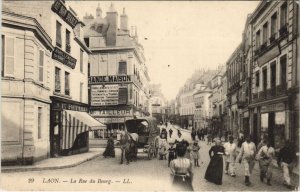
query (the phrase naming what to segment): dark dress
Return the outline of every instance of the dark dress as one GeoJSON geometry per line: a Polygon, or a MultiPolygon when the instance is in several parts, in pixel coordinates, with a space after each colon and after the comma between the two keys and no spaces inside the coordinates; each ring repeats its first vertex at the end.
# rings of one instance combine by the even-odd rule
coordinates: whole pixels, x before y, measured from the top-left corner
{"type": "Polygon", "coordinates": [[[224,154],[224,147],[222,146],[212,146],[210,150],[209,151],[209,155],[211,158],[210,162],[207,168],[205,175],[205,179],[210,182],[220,185],[222,184],[223,166],[223,158],[221,154],[217,154],[220,153],[224,154]],[[212,154],[213,152],[213,156],[212,154]]]}
{"type": "Polygon", "coordinates": [[[108,140],[106,148],[103,154],[104,157],[115,157],[114,141],[112,137],[111,136],[108,140]]]}

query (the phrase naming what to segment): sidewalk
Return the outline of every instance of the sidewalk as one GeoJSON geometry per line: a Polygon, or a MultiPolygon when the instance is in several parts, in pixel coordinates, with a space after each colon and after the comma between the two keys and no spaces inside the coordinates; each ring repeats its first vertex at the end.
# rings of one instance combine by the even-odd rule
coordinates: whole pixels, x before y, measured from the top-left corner
{"type": "Polygon", "coordinates": [[[90,148],[88,152],[83,153],[69,156],[60,156],[56,158],[50,158],[37,162],[33,165],[15,166],[1,166],[1,171],[2,173],[15,172],[36,171],[45,170],[50,170],[67,168],[76,166],[85,162],[93,159],[103,154],[104,148],[90,148]]]}

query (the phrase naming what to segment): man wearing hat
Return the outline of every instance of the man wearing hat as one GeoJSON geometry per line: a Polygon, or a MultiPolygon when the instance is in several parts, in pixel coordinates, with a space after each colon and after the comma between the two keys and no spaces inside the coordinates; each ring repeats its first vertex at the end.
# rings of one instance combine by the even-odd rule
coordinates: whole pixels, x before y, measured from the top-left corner
{"type": "Polygon", "coordinates": [[[237,147],[235,143],[233,141],[233,136],[230,135],[228,138],[228,143],[227,141],[224,145],[225,151],[225,174],[229,174],[233,177],[235,177],[236,176],[235,171],[235,165],[236,153],[237,147]],[[228,171],[229,168],[229,173],[228,171]]]}

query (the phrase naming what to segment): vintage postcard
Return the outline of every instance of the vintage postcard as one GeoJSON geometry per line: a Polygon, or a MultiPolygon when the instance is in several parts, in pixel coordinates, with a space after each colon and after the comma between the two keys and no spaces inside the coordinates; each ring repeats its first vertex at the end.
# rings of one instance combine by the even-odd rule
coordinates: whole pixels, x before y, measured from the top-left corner
{"type": "Polygon", "coordinates": [[[6,191],[297,191],[299,183],[299,38],[299,0],[245,1],[108,1],[64,0],[2,0],[1,61],[1,190],[6,191]]]}

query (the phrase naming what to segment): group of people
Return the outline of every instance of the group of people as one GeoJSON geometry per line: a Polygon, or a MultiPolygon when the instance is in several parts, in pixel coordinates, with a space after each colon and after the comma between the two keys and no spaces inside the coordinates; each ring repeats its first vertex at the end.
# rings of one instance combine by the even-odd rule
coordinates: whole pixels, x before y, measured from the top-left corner
{"type": "MultiPolygon", "coordinates": [[[[267,137],[263,137],[263,138],[256,148],[256,145],[251,141],[251,137],[247,136],[244,141],[241,145],[239,154],[237,150],[237,145],[233,141],[233,137],[229,135],[229,141],[222,146],[220,140],[218,139],[215,140],[215,145],[211,147],[209,151],[209,155],[211,159],[205,174],[205,179],[216,184],[222,185],[223,165],[223,156],[225,160],[225,173],[233,177],[236,177],[235,168],[236,163],[242,163],[244,167],[245,183],[246,187],[247,186],[251,185],[250,177],[252,173],[256,161],[258,161],[260,170],[260,181],[263,182],[266,180],[267,185],[271,185],[272,173],[273,166],[272,162],[275,157],[275,151],[267,137]]],[[[283,170],[284,185],[290,189],[292,188],[290,176],[295,158],[296,153],[291,142],[287,141],[285,145],[279,152],[277,160],[278,166],[282,168],[283,170]]]]}
{"type": "Polygon", "coordinates": [[[196,135],[197,135],[200,141],[205,141],[205,137],[206,133],[204,129],[197,129],[197,130],[194,128],[192,128],[191,135],[193,141],[197,140],[196,139],[196,135]]]}

